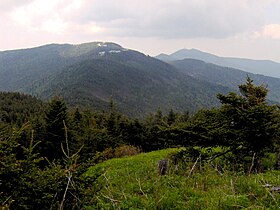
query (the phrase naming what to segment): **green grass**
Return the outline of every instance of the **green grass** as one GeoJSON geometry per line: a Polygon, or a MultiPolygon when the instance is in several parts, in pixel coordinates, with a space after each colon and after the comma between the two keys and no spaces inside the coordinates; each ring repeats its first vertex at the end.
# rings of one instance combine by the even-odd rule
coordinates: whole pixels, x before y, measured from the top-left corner
{"type": "Polygon", "coordinates": [[[96,186],[99,190],[92,196],[91,205],[86,209],[277,209],[280,205],[280,195],[261,185],[270,184],[274,186],[280,186],[280,171],[270,171],[260,174],[251,174],[249,175],[226,172],[221,175],[214,168],[207,164],[202,167],[199,162],[195,167],[192,174],[189,176],[193,163],[183,171],[175,171],[174,166],[170,165],[170,169],[167,175],[161,176],[158,175],[157,164],[158,160],[165,158],[177,149],[168,149],[149,153],[145,153],[131,157],[112,159],[92,167],[91,166],[84,176],[97,176],[96,186]]]}

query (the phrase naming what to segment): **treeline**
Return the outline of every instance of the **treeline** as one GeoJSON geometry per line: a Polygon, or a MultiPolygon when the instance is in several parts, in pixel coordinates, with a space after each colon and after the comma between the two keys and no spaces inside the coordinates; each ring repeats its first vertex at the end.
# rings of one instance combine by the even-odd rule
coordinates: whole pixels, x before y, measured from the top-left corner
{"type": "MultiPolygon", "coordinates": [[[[0,180],[1,186],[0,195],[0,205],[14,209],[34,209],[67,208],[79,209],[91,202],[91,198],[98,189],[93,180],[89,180],[82,175],[89,166],[110,158],[150,151],[173,147],[184,147],[188,148],[187,152],[195,158],[213,159],[224,156],[230,167],[237,167],[244,172],[249,170],[257,172],[265,169],[262,163],[262,158],[269,153],[278,158],[280,114],[278,106],[266,104],[267,87],[261,86],[256,86],[251,79],[247,78],[247,83],[239,86],[240,94],[217,95],[222,107],[208,110],[202,110],[191,116],[187,113],[177,113],[171,110],[165,115],[159,110],[143,119],[132,119],[118,112],[112,100],[108,112],[94,112],[89,110],[69,109],[61,98],[55,98],[47,104],[37,101],[33,98],[23,97],[26,102],[22,103],[13,103],[13,98],[16,100],[22,96],[18,94],[10,94],[0,97],[2,106],[0,110],[1,115],[0,122],[1,129],[0,138],[0,180]],[[207,148],[207,154],[202,152],[207,148]]],[[[277,168],[279,159],[275,158],[273,167],[277,168]]]]}

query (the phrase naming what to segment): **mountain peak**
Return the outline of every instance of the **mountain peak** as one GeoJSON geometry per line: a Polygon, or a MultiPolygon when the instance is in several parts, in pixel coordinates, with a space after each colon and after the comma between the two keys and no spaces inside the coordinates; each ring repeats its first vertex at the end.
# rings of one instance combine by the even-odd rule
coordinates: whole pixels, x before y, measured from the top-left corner
{"type": "Polygon", "coordinates": [[[169,55],[159,55],[155,57],[159,59],[168,62],[178,60],[182,60],[187,58],[192,59],[202,60],[208,62],[208,60],[215,60],[219,57],[218,56],[198,50],[193,48],[191,49],[183,48],[169,55]]]}
{"type": "Polygon", "coordinates": [[[209,58],[207,57],[218,57],[209,53],[204,52],[193,48],[191,49],[182,49],[175,52],[170,55],[171,56],[175,58],[176,58],[176,60],[188,58],[197,59],[199,57],[205,58],[205,57],[209,58]]]}
{"type": "Polygon", "coordinates": [[[280,63],[268,60],[257,60],[242,58],[224,57],[220,57],[216,55],[205,52],[195,49],[181,49],[169,55],[161,56],[163,55],[156,56],[156,58],[169,63],[173,61],[187,59],[194,59],[201,60],[207,63],[210,63],[222,66],[227,67],[238,69],[252,73],[275,77],[280,78],[280,73],[279,71],[280,67],[280,63]]]}
{"type": "Polygon", "coordinates": [[[123,47],[115,43],[109,42],[87,42],[89,43],[85,43],[73,45],[69,45],[69,47],[68,48],[64,48],[61,52],[60,50],[60,55],[64,57],[77,57],[85,54],[92,53],[97,54],[105,52],[113,52],[126,50],[123,47]]]}
{"type": "Polygon", "coordinates": [[[111,42],[105,42],[97,41],[95,42],[90,42],[78,44],[74,44],[71,46],[80,47],[101,47],[116,48],[121,48],[123,47],[118,44],[111,42]]]}

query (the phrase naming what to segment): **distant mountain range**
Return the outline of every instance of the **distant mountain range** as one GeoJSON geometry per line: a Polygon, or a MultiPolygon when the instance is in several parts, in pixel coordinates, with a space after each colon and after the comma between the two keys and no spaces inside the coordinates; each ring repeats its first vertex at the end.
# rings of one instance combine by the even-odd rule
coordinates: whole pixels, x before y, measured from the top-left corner
{"type": "Polygon", "coordinates": [[[131,116],[142,116],[155,111],[159,108],[166,113],[171,108],[177,111],[188,111],[193,112],[201,108],[207,108],[220,105],[215,96],[219,93],[226,93],[237,90],[237,86],[245,81],[247,73],[259,84],[266,83],[271,91],[269,96],[270,100],[280,103],[280,79],[252,74],[236,69],[214,65],[200,60],[188,59],[179,60],[183,57],[171,56],[167,63],[133,50],[126,49],[115,43],[93,42],[77,45],[65,44],[61,45],[57,44],[47,45],[35,48],[0,52],[0,91],[16,91],[34,95],[41,99],[46,100],[58,95],[63,97],[69,106],[83,106],[97,110],[106,110],[112,98],[120,111],[131,116]]]}
{"type": "Polygon", "coordinates": [[[187,59],[185,58],[201,60],[205,62],[214,64],[226,67],[229,67],[242,70],[248,72],[256,74],[261,74],[267,76],[275,77],[280,78],[280,63],[268,60],[256,60],[240,58],[222,57],[221,57],[211,54],[194,49],[181,49],[169,55],[165,54],[161,54],[157,56],[156,57],[156,58],[161,60],[167,62],[178,60],[187,59]]]}
{"type": "Polygon", "coordinates": [[[254,80],[254,83],[258,85],[263,85],[267,86],[269,90],[268,97],[271,100],[275,102],[280,102],[280,79],[278,78],[271,77],[255,74],[232,68],[219,66],[214,64],[204,62],[204,61],[192,59],[185,59],[181,60],[172,61],[169,63],[176,68],[182,73],[188,76],[192,76],[194,78],[201,80],[206,81],[213,84],[220,85],[227,87],[233,90],[238,91],[238,85],[245,83],[247,76],[254,80]]]}
{"type": "Polygon", "coordinates": [[[132,116],[142,116],[155,111],[160,107],[163,111],[167,111],[172,108],[178,111],[188,111],[192,112],[200,108],[215,106],[219,104],[216,98],[216,93],[225,93],[231,90],[230,88],[220,85],[213,84],[206,81],[201,81],[182,73],[177,69],[169,64],[148,56],[136,51],[126,49],[116,44],[112,43],[93,42],[79,45],[71,45],[67,44],[61,45],[53,44],[29,49],[0,52],[0,91],[18,91],[34,95],[44,100],[47,100],[56,95],[62,96],[70,106],[75,106],[80,105],[100,110],[108,108],[111,97],[115,102],[120,111],[132,116]]]}

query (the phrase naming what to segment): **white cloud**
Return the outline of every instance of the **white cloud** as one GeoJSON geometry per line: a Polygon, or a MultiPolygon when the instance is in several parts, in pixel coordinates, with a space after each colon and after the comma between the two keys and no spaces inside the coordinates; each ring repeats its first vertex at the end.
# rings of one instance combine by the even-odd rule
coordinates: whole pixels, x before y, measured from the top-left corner
{"type": "Polygon", "coordinates": [[[68,24],[64,19],[64,14],[69,13],[73,10],[78,9],[81,4],[82,0],[69,0],[71,1],[63,0],[47,0],[49,1],[41,0],[34,0],[28,4],[18,7],[12,10],[10,14],[11,19],[15,25],[19,25],[27,28],[27,29],[45,32],[52,33],[57,34],[55,33],[60,33],[64,32],[67,28],[68,24]]]}
{"type": "Polygon", "coordinates": [[[54,18],[53,18],[42,23],[42,24],[39,30],[41,29],[42,30],[50,33],[59,34],[65,32],[65,31],[67,28],[67,24],[62,20],[58,17],[54,18]]]}
{"type": "Polygon", "coordinates": [[[224,1],[218,0],[190,0],[186,1],[180,0],[151,0],[85,0],[34,0],[28,4],[22,5],[12,11],[11,16],[14,23],[19,24],[28,28],[45,31],[51,33],[64,32],[72,26],[78,24],[83,27],[94,22],[95,30],[90,30],[95,34],[101,28],[112,36],[143,37],[182,38],[207,37],[218,38],[227,37],[250,30],[254,30],[262,24],[262,17],[261,10],[257,3],[252,4],[247,0],[224,1]]]}
{"type": "Polygon", "coordinates": [[[264,25],[260,30],[254,32],[253,34],[253,38],[257,39],[278,40],[280,39],[280,24],[266,24],[268,25],[264,25]]]}
{"type": "Polygon", "coordinates": [[[106,28],[113,36],[142,37],[184,38],[205,37],[219,38],[231,36],[249,30],[254,30],[262,24],[262,11],[257,3],[252,4],[248,1],[244,0],[227,1],[215,0],[190,0],[186,1],[180,0],[153,0],[155,1],[145,0],[140,1],[134,0],[118,0],[120,1],[110,0],[103,1],[95,0],[85,0],[81,8],[82,12],[74,14],[75,20],[82,24],[88,21],[93,21],[98,25],[106,28]]]}
{"type": "Polygon", "coordinates": [[[270,24],[265,26],[264,25],[263,31],[261,33],[262,36],[271,38],[272,39],[280,39],[280,24],[270,24]]]}
{"type": "Polygon", "coordinates": [[[0,3],[0,10],[1,12],[5,12],[9,11],[14,8],[24,5],[25,5],[33,1],[34,0],[1,0],[0,3]]]}

